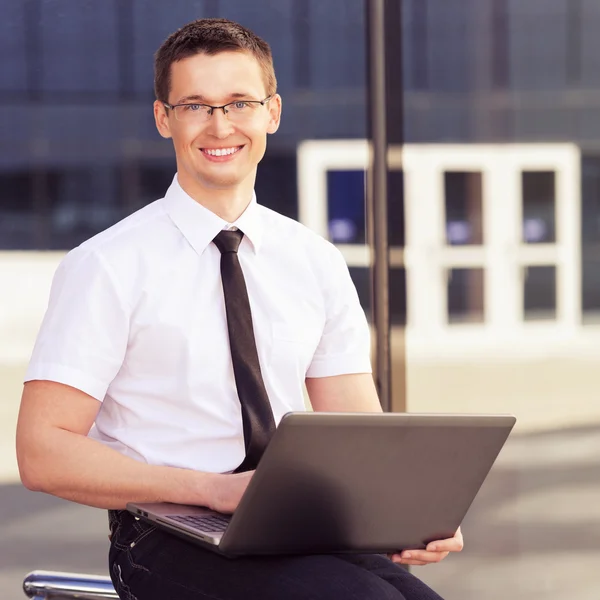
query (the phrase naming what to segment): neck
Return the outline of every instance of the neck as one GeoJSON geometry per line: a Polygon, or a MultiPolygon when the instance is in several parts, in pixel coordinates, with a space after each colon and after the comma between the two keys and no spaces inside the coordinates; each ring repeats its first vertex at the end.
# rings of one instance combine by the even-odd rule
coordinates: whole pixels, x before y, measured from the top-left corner
{"type": "Polygon", "coordinates": [[[182,189],[192,198],[201,205],[229,223],[233,223],[241,216],[251,202],[253,195],[254,183],[255,177],[251,177],[234,187],[221,188],[215,187],[207,188],[195,180],[191,180],[183,175],[181,171],[178,171],[178,182],[182,189]]]}

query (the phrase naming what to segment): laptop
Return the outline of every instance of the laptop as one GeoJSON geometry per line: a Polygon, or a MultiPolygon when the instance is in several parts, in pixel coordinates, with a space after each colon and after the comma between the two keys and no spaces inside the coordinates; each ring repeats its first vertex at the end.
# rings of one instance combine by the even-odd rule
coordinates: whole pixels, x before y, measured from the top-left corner
{"type": "Polygon", "coordinates": [[[133,514],[185,539],[230,557],[249,555],[347,553],[387,553],[410,549],[422,549],[431,541],[453,537],[516,422],[512,415],[465,415],[439,414],[295,412],[283,416],[234,514],[226,515],[201,507],[166,503],[129,503],[126,508],[133,514]]]}

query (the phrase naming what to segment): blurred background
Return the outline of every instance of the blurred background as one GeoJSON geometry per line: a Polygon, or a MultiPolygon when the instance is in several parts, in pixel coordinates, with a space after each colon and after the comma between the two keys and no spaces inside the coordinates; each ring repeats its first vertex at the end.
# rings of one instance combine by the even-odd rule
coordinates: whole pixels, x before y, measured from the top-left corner
{"type": "MultiPolygon", "coordinates": [[[[389,76],[395,82],[387,100],[390,145],[388,187],[392,369],[392,409],[416,412],[512,412],[519,423],[463,523],[467,546],[463,554],[415,572],[449,600],[551,599],[598,600],[600,577],[600,157],[600,0],[388,0],[385,39],[389,76]]],[[[341,247],[367,313],[371,316],[369,251],[366,244],[365,187],[369,135],[366,0],[78,0],[0,0],[0,340],[0,590],[5,600],[18,600],[23,576],[33,568],[106,573],[107,531],[105,513],[23,490],[18,481],[13,440],[22,378],[45,307],[52,275],[66,251],[165,193],[175,169],[171,144],[156,133],[152,116],[152,54],[171,32],[196,17],[220,16],[239,21],[270,42],[284,107],[283,121],[258,172],[258,201],[315,229],[341,247]]]]}

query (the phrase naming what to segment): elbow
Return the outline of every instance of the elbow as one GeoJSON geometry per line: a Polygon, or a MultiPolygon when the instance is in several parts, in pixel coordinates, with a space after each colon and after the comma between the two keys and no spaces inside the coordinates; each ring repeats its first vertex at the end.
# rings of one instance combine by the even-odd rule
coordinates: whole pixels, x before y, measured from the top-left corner
{"type": "Polygon", "coordinates": [[[30,491],[37,492],[41,492],[45,491],[41,485],[33,478],[26,474],[20,469],[20,476],[21,482],[24,487],[30,491]]]}
{"type": "Polygon", "coordinates": [[[37,492],[41,492],[45,491],[41,482],[29,471],[20,467],[19,468],[19,473],[21,482],[24,487],[31,491],[37,492]]]}
{"type": "Polygon", "coordinates": [[[43,477],[44,467],[40,463],[39,459],[35,459],[35,452],[25,447],[17,442],[17,462],[20,479],[24,487],[31,491],[40,492],[47,491],[43,477]]]}
{"type": "Polygon", "coordinates": [[[22,457],[18,456],[18,466],[19,474],[22,485],[30,491],[39,492],[45,491],[42,482],[37,474],[36,469],[32,467],[30,463],[22,457]]]}

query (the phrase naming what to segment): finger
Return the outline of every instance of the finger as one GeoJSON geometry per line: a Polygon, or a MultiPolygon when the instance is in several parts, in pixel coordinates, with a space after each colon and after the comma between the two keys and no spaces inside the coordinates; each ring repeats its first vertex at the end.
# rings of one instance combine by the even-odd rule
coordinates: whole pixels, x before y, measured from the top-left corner
{"type": "Polygon", "coordinates": [[[429,552],[421,550],[410,550],[388,556],[392,561],[407,564],[411,561],[416,561],[425,564],[429,564],[439,562],[448,556],[449,552],[429,552]]]}
{"type": "Polygon", "coordinates": [[[410,559],[402,558],[401,555],[394,555],[391,558],[392,561],[397,564],[412,566],[424,566],[430,563],[426,563],[426,562],[414,559],[410,559]]]}
{"type": "Polygon", "coordinates": [[[428,564],[440,562],[442,560],[450,553],[446,552],[431,552],[420,550],[412,550],[408,552],[403,552],[401,555],[402,559],[413,560],[421,561],[428,564]]]}
{"type": "Polygon", "coordinates": [[[430,543],[426,546],[427,551],[436,552],[460,552],[464,547],[464,542],[461,533],[460,535],[458,531],[455,537],[444,540],[435,541],[430,543]]]}
{"type": "Polygon", "coordinates": [[[425,562],[411,559],[407,559],[409,560],[404,560],[400,563],[407,566],[426,566],[432,563],[430,563],[425,562]]]}

